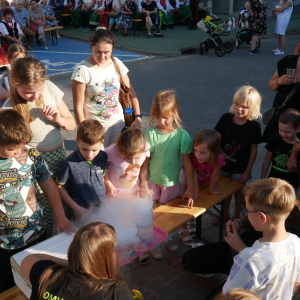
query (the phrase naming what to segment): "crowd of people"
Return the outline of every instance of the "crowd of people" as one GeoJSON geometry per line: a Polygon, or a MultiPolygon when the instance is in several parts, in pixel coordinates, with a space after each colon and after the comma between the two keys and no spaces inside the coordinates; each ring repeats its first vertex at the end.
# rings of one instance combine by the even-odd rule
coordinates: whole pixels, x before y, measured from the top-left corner
{"type": "MultiPolygon", "coordinates": [[[[193,140],[181,124],[180,108],[173,90],[160,91],[154,97],[150,111],[150,129],[144,134],[141,130],[142,117],[137,96],[128,76],[128,68],[118,59],[111,56],[116,40],[111,30],[97,28],[91,39],[91,56],[77,64],[71,77],[75,120],[63,100],[64,93],[47,78],[45,66],[36,59],[28,55],[26,49],[18,43],[10,46],[8,53],[11,71],[1,78],[0,91],[2,107],[0,113],[0,167],[1,171],[0,220],[0,293],[14,285],[10,263],[11,256],[62,231],[69,233],[77,230],[69,220],[79,220],[89,207],[100,207],[104,198],[150,196],[155,208],[181,195],[191,209],[198,196],[198,183],[209,182],[208,192],[213,195],[221,194],[218,188],[219,175],[231,177],[235,181],[246,183],[252,178],[251,171],[256,159],[258,143],[266,142],[266,155],[262,166],[261,179],[249,184],[245,189],[234,194],[234,210],[233,221],[229,216],[231,196],[225,200],[226,237],[224,242],[204,245],[187,251],[182,258],[183,267],[189,272],[200,274],[224,273],[229,275],[217,299],[290,299],[300,285],[300,254],[296,251],[300,245],[300,206],[296,198],[299,184],[297,157],[291,156],[292,150],[299,151],[300,113],[298,102],[300,90],[300,55],[286,56],[278,62],[277,69],[269,84],[271,90],[277,91],[273,107],[281,106],[289,94],[293,93],[278,120],[266,128],[262,137],[260,122],[261,94],[251,86],[241,86],[234,95],[231,107],[220,118],[214,129],[201,129],[193,140]],[[72,131],[78,123],[76,143],[78,147],[70,156],[66,156],[61,130],[72,131]],[[127,111],[119,100],[125,86],[129,89],[131,112],[135,118],[129,125],[125,123],[127,111]],[[294,68],[294,75],[286,75],[286,68],[294,68]],[[238,233],[239,228],[248,228],[240,237],[238,233]]],[[[58,297],[62,299],[78,298],[133,299],[132,293],[121,279],[119,272],[116,234],[110,225],[99,222],[86,225],[77,231],[68,251],[68,261],[41,254],[30,255],[21,263],[22,276],[32,283],[32,299],[43,299],[58,297]]],[[[196,231],[194,221],[180,227],[179,233],[184,244],[191,247],[196,231]]],[[[152,258],[163,259],[161,246],[151,249],[152,258]]],[[[177,246],[170,237],[165,246],[171,251],[177,251],[177,246]]],[[[219,216],[211,219],[212,225],[219,225],[221,221],[219,216]]],[[[37,4],[30,1],[33,13],[38,13],[37,4]]]]}

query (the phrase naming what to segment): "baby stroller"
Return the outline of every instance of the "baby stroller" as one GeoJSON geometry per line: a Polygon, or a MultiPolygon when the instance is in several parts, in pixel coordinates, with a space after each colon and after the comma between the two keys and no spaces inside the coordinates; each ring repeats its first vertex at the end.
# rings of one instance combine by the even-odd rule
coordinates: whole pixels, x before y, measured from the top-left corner
{"type": "MultiPolygon", "coordinates": [[[[249,24],[248,20],[249,16],[249,11],[242,7],[239,12],[239,15],[237,25],[238,25],[236,39],[236,48],[239,48],[240,44],[246,43],[249,44],[251,43],[252,35],[249,31],[249,24]]],[[[256,48],[258,49],[260,46],[260,37],[257,42],[256,48]]]]}
{"type": "Polygon", "coordinates": [[[211,18],[212,17],[208,16],[197,23],[197,27],[208,34],[208,37],[200,43],[200,54],[202,55],[208,52],[208,49],[215,49],[215,54],[219,57],[223,57],[227,53],[231,53],[233,50],[233,45],[228,42],[223,43],[221,36],[229,36],[230,30],[234,28],[234,18],[230,19],[219,25],[216,25],[210,22],[211,18]],[[225,30],[225,28],[227,25],[229,29],[225,30]]]}

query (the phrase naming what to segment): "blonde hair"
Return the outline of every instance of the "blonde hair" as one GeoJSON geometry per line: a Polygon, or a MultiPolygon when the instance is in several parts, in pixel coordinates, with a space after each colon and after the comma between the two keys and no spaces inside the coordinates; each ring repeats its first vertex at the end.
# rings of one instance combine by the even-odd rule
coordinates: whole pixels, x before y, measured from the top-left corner
{"type": "MultiPolygon", "coordinates": [[[[33,121],[33,119],[31,116],[27,101],[20,96],[15,86],[27,86],[44,83],[46,79],[46,70],[43,64],[38,60],[30,56],[21,58],[13,62],[11,71],[10,76],[12,83],[9,94],[9,97],[14,109],[21,113],[25,120],[29,123],[33,121]]],[[[37,107],[43,107],[44,103],[43,97],[44,96],[40,95],[36,102],[37,107]]]]}
{"type": "Polygon", "coordinates": [[[214,299],[216,300],[259,300],[259,298],[253,293],[247,290],[241,289],[236,288],[236,289],[231,290],[227,293],[224,296],[222,292],[214,299]]]}
{"type": "Polygon", "coordinates": [[[174,90],[164,90],[166,91],[161,91],[156,94],[153,100],[150,111],[150,122],[149,120],[150,125],[152,125],[153,119],[161,114],[172,117],[174,121],[178,127],[182,127],[181,122],[180,111],[178,103],[176,98],[176,94],[174,90]]]}
{"type": "Polygon", "coordinates": [[[275,219],[281,216],[286,218],[294,208],[296,201],[296,197],[294,189],[289,183],[283,180],[276,178],[270,178],[258,180],[250,184],[245,188],[244,195],[249,198],[248,203],[252,206],[257,210],[263,210],[261,211],[271,212],[275,219]]]}
{"type": "Polygon", "coordinates": [[[233,99],[233,103],[231,107],[230,108],[230,113],[234,114],[233,106],[234,104],[241,105],[247,104],[249,108],[249,114],[248,118],[250,121],[255,120],[261,117],[260,109],[261,105],[261,101],[262,101],[260,93],[253,87],[249,86],[241,86],[236,92],[233,99]]]}
{"type": "Polygon", "coordinates": [[[145,151],[146,141],[145,135],[143,133],[140,129],[134,128],[129,128],[120,134],[116,142],[119,154],[125,159],[131,158],[134,154],[139,153],[141,153],[145,151]]]}
{"type": "MultiPolygon", "coordinates": [[[[7,57],[11,64],[13,56],[16,53],[23,54],[24,57],[27,57],[28,55],[28,53],[25,47],[21,45],[17,44],[14,44],[10,46],[7,53],[7,57]]],[[[22,0],[17,0],[20,1],[24,1],[22,0]]]]}
{"type": "MultiPolygon", "coordinates": [[[[200,144],[207,144],[207,147],[210,152],[212,156],[211,163],[216,164],[218,163],[218,157],[220,153],[222,153],[220,146],[219,138],[218,134],[215,130],[209,129],[203,129],[197,134],[193,141],[193,147],[197,147],[200,144]]],[[[194,151],[193,154],[194,156],[194,151]]]]}

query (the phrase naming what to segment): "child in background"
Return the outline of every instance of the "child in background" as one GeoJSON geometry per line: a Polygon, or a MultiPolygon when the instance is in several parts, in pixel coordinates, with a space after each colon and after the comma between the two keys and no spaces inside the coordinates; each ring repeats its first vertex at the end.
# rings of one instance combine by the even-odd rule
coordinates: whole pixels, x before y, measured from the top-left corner
{"type": "MultiPolygon", "coordinates": [[[[189,203],[196,198],[193,177],[193,168],[191,158],[191,154],[193,150],[193,144],[188,132],[181,128],[181,122],[178,104],[174,90],[165,90],[156,94],[152,103],[150,114],[150,126],[154,118],[158,125],[146,132],[146,141],[151,145],[150,154],[150,160],[148,157],[146,162],[149,163],[148,182],[148,187],[151,192],[155,207],[165,203],[180,195],[179,177],[180,169],[180,156],[181,154],[187,177],[187,189],[183,196],[189,198],[189,203]]],[[[152,257],[159,259],[163,258],[160,247],[156,247],[151,250],[152,257]]],[[[170,239],[166,245],[171,251],[175,251],[177,247],[170,239]]]]}
{"type": "Polygon", "coordinates": [[[270,164],[272,164],[270,172],[268,176],[269,177],[279,178],[285,180],[291,184],[295,189],[297,191],[299,187],[299,175],[294,172],[289,172],[286,165],[290,156],[292,153],[292,149],[296,141],[298,141],[297,134],[300,130],[300,114],[297,110],[289,108],[283,112],[279,119],[279,137],[275,138],[268,143],[265,147],[267,150],[266,155],[263,162],[261,174],[262,179],[266,178],[266,175],[269,168],[270,164]]]}
{"type": "MultiPolygon", "coordinates": [[[[196,195],[198,191],[198,184],[210,181],[209,188],[209,194],[221,194],[217,187],[217,183],[221,169],[221,167],[225,165],[224,156],[220,148],[220,144],[218,134],[216,131],[209,129],[203,129],[198,133],[194,139],[193,144],[194,150],[192,156],[192,161],[194,165],[194,181],[195,191],[196,195]]],[[[196,232],[195,223],[191,221],[187,223],[187,225],[181,227],[179,233],[182,239],[184,245],[190,246],[194,242],[192,237],[195,237],[196,232]]],[[[184,166],[182,167],[179,179],[182,185],[183,192],[185,192],[188,184],[184,166]]]]}
{"type": "Polygon", "coordinates": [[[62,164],[57,174],[57,182],[59,191],[62,199],[73,211],[76,220],[79,220],[89,207],[93,205],[98,206],[106,197],[106,192],[103,177],[105,175],[107,163],[107,157],[106,153],[100,150],[104,139],[104,128],[97,120],[89,119],[80,123],[77,130],[77,138],[76,138],[78,149],[67,157],[62,164]],[[64,186],[67,182],[70,192],[70,196],[64,187],[64,186]]]}
{"type": "Polygon", "coordinates": [[[216,300],[260,300],[256,295],[249,291],[243,289],[239,289],[237,288],[230,291],[225,295],[221,292],[215,299],[216,300]]]}
{"type": "MultiPolygon", "coordinates": [[[[257,295],[259,299],[267,299],[290,300],[299,287],[300,283],[300,240],[297,236],[286,231],[285,222],[296,203],[296,198],[294,189],[290,184],[283,180],[274,178],[267,178],[252,183],[245,189],[245,193],[246,208],[243,212],[248,219],[255,230],[263,233],[263,237],[255,242],[252,246],[248,248],[244,247],[237,256],[234,257],[234,262],[227,280],[223,288],[223,294],[227,294],[230,290],[237,288],[242,288],[250,291],[257,295]]],[[[234,223],[230,221],[230,226],[226,226],[227,234],[230,239],[239,239],[234,223]]]]}
{"type": "MultiPolygon", "coordinates": [[[[221,175],[226,176],[230,176],[233,180],[245,183],[252,178],[251,173],[257,154],[258,144],[262,142],[261,129],[259,122],[256,121],[260,116],[261,97],[258,91],[254,88],[250,86],[242,86],[237,91],[234,96],[232,105],[230,109],[230,113],[223,114],[216,126],[215,129],[219,134],[221,150],[224,152],[225,161],[226,165],[222,166],[221,175]]],[[[234,219],[239,219],[242,205],[242,190],[240,190],[234,194],[235,202],[234,219]]],[[[229,220],[229,209],[231,200],[231,196],[225,200],[225,221],[229,220]]],[[[220,225],[220,218],[212,218],[212,225],[220,225]]]]}
{"type": "Polygon", "coordinates": [[[32,133],[29,125],[20,113],[15,110],[9,109],[0,112],[0,171],[1,175],[0,194],[0,263],[1,267],[0,280],[0,294],[15,285],[10,264],[10,257],[15,254],[37,243],[46,239],[46,225],[37,182],[44,193],[52,209],[56,219],[55,228],[59,235],[61,229],[67,233],[77,229],[69,222],[65,216],[59,194],[51,175],[47,164],[39,153],[32,147],[28,145],[32,138],[32,133]]]}
{"type": "Polygon", "coordinates": [[[150,147],[148,143],[146,143],[146,138],[140,129],[129,128],[119,135],[116,143],[105,149],[110,164],[105,176],[105,181],[108,198],[118,197],[116,196],[129,197],[151,195],[148,189],[147,179],[148,171],[148,164],[144,163],[147,157],[150,157],[150,147]]]}

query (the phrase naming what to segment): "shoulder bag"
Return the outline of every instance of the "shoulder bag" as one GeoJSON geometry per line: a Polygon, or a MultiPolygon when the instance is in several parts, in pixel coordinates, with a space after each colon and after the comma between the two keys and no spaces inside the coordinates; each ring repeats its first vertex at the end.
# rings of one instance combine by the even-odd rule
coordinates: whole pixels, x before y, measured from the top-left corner
{"type": "Polygon", "coordinates": [[[289,100],[290,102],[290,100],[296,91],[300,86],[300,82],[298,82],[291,91],[286,97],[282,105],[280,106],[274,107],[263,114],[263,124],[268,126],[271,127],[277,127],[280,116],[282,114],[284,106],[286,105],[289,100]]]}
{"type": "Polygon", "coordinates": [[[115,18],[113,19],[118,18],[121,16],[121,12],[114,11],[110,11],[109,13],[108,11],[108,16],[111,18],[115,18]]]}
{"type": "Polygon", "coordinates": [[[120,83],[119,98],[119,102],[120,102],[123,109],[124,119],[125,119],[126,127],[130,127],[134,120],[134,115],[132,109],[131,99],[132,93],[130,93],[130,88],[125,85],[122,81],[119,67],[114,58],[112,56],[111,58],[112,60],[117,74],[118,74],[119,79],[120,83]],[[130,107],[132,112],[130,114],[126,113],[126,109],[130,107]]]}

